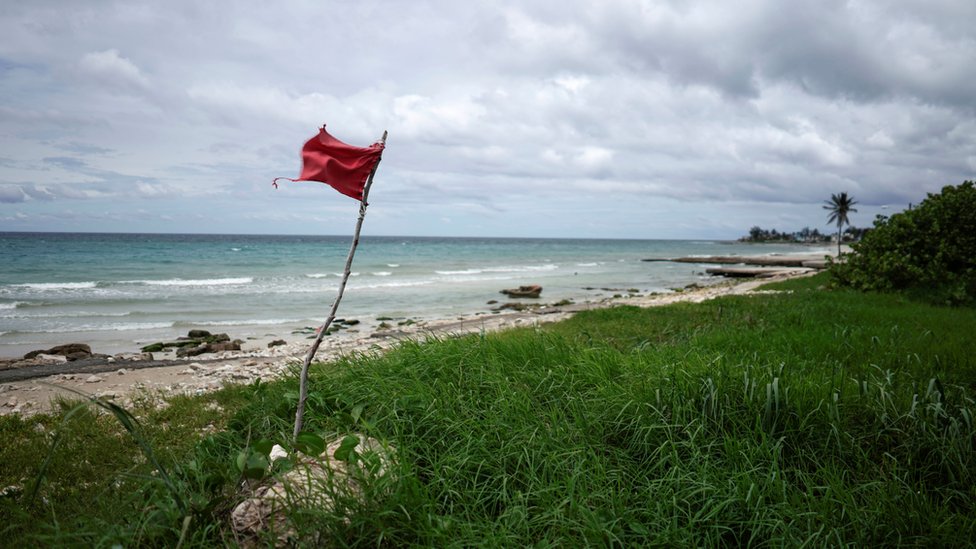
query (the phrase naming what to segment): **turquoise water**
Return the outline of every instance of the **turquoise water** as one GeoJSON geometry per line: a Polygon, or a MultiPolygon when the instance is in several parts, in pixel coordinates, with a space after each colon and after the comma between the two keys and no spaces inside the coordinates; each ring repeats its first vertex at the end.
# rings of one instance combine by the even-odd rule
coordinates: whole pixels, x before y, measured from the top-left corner
{"type": "MultiPolygon", "coordinates": [[[[148,342],[175,337],[194,327],[224,332],[238,338],[278,334],[321,323],[333,302],[350,244],[349,237],[316,236],[0,233],[0,357],[18,356],[30,350],[68,342],[87,342],[99,353],[131,351],[148,342]]],[[[783,245],[756,245],[708,241],[362,237],[349,281],[338,316],[375,323],[376,317],[443,318],[489,310],[488,300],[504,300],[498,290],[524,284],[542,284],[542,302],[595,299],[634,287],[643,292],[662,291],[705,280],[704,265],[640,261],[645,258],[709,255],[827,252],[829,248],[783,245]]]]}

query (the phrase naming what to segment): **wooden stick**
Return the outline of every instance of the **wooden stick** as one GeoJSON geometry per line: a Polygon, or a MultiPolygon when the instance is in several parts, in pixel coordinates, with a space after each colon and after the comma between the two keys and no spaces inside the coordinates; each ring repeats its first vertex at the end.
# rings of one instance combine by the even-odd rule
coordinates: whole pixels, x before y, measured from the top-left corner
{"type": "MultiPolygon", "coordinates": [[[[308,394],[308,373],[310,365],[322,341],[335,317],[348,280],[350,276],[353,259],[359,242],[360,234],[366,212],[368,194],[379,163],[378,159],[365,184],[357,221],[351,246],[347,257],[343,274],[338,290],[329,315],[320,328],[316,338],[305,357],[300,376],[300,390],[293,435],[295,441],[303,428],[304,412],[308,394]]],[[[388,132],[384,131],[381,142],[385,144],[388,132]]]]}

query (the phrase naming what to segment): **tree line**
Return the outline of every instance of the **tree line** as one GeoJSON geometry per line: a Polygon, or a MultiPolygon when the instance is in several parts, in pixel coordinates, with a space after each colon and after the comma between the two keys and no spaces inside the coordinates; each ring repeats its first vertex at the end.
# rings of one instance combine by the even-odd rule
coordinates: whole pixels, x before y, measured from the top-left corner
{"type": "MultiPolygon", "coordinates": [[[[823,243],[830,242],[836,238],[836,234],[826,233],[821,233],[818,229],[806,227],[795,232],[779,231],[775,229],[764,229],[758,226],[753,226],[745,236],[738,238],[739,242],[756,242],[823,243]]],[[[842,242],[852,242],[859,241],[870,228],[863,228],[848,226],[842,232],[842,242]]]]}

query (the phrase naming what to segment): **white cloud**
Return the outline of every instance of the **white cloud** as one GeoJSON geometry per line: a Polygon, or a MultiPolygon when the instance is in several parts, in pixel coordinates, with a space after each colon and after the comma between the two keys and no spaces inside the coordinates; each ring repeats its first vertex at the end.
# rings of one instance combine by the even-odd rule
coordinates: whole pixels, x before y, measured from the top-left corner
{"type": "Polygon", "coordinates": [[[81,69],[87,73],[104,81],[105,85],[115,85],[122,84],[131,85],[142,88],[149,86],[149,81],[135,64],[127,58],[122,57],[117,49],[110,49],[105,51],[85,53],[79,63],[81,69]]]}

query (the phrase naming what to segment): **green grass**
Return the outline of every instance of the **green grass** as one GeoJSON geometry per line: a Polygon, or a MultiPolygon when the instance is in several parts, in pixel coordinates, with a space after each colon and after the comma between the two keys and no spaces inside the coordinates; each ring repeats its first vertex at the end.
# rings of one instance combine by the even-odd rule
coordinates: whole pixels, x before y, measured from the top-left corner
{"type": "MultiPolygon", "coordinates": [[[[301,534],[321,533],[337,545],[506,546],[540,545],[815,546],[972,546],[976,535],[976,428],[973,424],[976,364],[971,334],[976,333],[976,309],[931,307],[892,296],[821,290],[825,280],[817,277],[768,286],[784,293],[645,309],[629,307],[590,311],[544,329],[410,343],[383,355],[353,357],[313,370],[306,427],[324,438],[359,430],[396,446],[398,482],[371,493],[344,515],[305,509],[291,514],[301,534]]],[[[289,437],[294,412],[296,381],[235,388],[199,399],[186,399],[162,412],[135,409],[149,440],[171,474],[188,511],[182,511],[129,437],[107,415],[83,412],[63,423],[67,431],[33,505],[25,504],[25,495],[0,499],[1,539],[62,545],[107,546],[117,542],[172,546],[185,534],[185,547],[235,544],[226,519],[242,475],[235,458],[289,437]],[[197,418],[212,398],[222,399],[221,412],[208,419],[197,418]],[[208,436],[200,430],[212,420],[222,430],[208,436]]],[[[0,485],[28,485],[46,455],[59,418],[44,418],[45,434],[34,431],[37,420],[0,420],[0,485]]]]}

